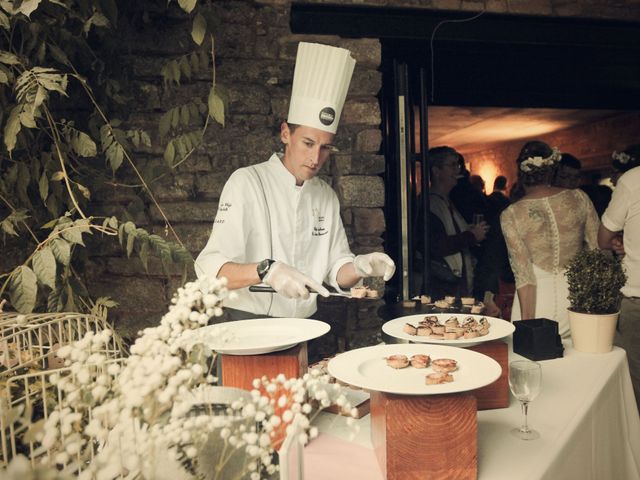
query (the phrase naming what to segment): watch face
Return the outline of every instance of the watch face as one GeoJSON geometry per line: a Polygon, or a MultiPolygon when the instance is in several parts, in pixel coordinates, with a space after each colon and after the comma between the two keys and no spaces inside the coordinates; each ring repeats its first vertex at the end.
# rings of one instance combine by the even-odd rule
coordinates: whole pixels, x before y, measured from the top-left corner
{"type": "Polygon", "coordinates": [[[262,280],[268,271],[270,266],[272,262],[268,259],[265,259],[258,263],[257,268],[257,272],[260,279],[262,280]]]}

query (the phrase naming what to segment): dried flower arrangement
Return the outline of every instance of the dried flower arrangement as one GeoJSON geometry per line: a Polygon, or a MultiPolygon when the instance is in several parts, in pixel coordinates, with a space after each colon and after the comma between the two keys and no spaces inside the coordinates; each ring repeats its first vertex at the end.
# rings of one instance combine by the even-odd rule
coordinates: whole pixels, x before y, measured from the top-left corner
{"type": "Polygon", "coordinates": [[[620,289],[625,285],[627,277],[619,258],[601,250],[595,249],[591,250],[584,250],[575,255],[567,266],[565,274],[568,282],[570,309],[576,312],[595,314],[605,314],[614,313],[619,310],[621,298],[620,289]]]}
{"type": "MultiPolygon", "coordinates": [[[[348,413],[351,408],[340,388],[319,371],[313,371],[301,378],[256,379],[251,394],[233,401],[221,414],[210,405],[198,406],[197,393],[211,388],[216,379],[213,374],[216,353],[201,343],[187,347],[180,339],[185,331],[206,325],[212,317],[222,315],[222,303],[230,294],[223,279],[200,279],[179,289],[159,326],[145,329],[131,348],[131,355],[118,361],[108,361],[102,352],[111,335],[110,331],[88,332],[82,340],[60,348],[57,353],[65,362],[66,368],[50,376],[49,381],[64,393],[45,419],[30,426],[26,435],[38,445],[31,457],[39,469],[49,465],[51,478],[73,475],[80,479],[151,478],[170,478],[175,473],[162,471],[160,467],[168,458],[190,475],[200,478],[269,478],[278,471],[274,455],[286,435],[299,432],[299,441],[304,443],[318,434],[311,425],[312,403],[322,408],[337,404],[348,413]],[[233,455],[241,456],[241,470],[231,474],[228,469],[233,455]]],[[[0,476],[25,471],[24,457],[17,456],[0,476]]],[[[225,327],[223,323],[218,327],[220,336],[225,336],[225,327]]]]}

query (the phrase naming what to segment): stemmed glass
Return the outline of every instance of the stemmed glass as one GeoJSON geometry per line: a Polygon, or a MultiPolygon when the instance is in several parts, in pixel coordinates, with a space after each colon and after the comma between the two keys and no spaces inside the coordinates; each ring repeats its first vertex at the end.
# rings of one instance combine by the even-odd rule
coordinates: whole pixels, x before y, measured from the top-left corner
{"type": "Polygon", "coordinates": [[[527,360],[512,361],[509,365],[509,385],[512,393],[521,403],[524,421],[521,427],[512,429],[511,433],[521,439],[526,440],[533,440],[539,438],[540,434],[535,430],[529,428],[527,421],[528,406],[530,402],[536,398],[540,392],[541,388],[542,373],[540,364],[527,360]]]}

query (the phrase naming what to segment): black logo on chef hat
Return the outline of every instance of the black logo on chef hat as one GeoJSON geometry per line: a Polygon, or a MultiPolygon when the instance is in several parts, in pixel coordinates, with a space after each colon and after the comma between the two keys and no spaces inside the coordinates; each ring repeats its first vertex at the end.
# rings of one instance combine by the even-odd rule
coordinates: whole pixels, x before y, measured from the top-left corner
{"type": "Polygon", "coordinates": [[[333,108],[329,107],[325,107],[320,111],[319,115],[319,119],[321,123],[327,126],[331,125],[334,122],[335,118],[335,111],[333,108]]]}

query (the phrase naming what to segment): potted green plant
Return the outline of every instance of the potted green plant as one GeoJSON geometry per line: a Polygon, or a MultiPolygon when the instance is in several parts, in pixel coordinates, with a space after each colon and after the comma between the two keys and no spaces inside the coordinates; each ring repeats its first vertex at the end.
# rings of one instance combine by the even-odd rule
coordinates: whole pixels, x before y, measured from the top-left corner
{"type": "Polygon", "coordinates": [[[574,348],[579,351],[591,353],[604,353],[611,350],[622,296],[620,289],[625,285],[627,277],[619,258],[606,251],[595,249],[593,250],[584,250],[575,255],[567,266],[565,274],[568,282],[569,300],[570,306],[568,313],[573,344],[574,348]]]}

